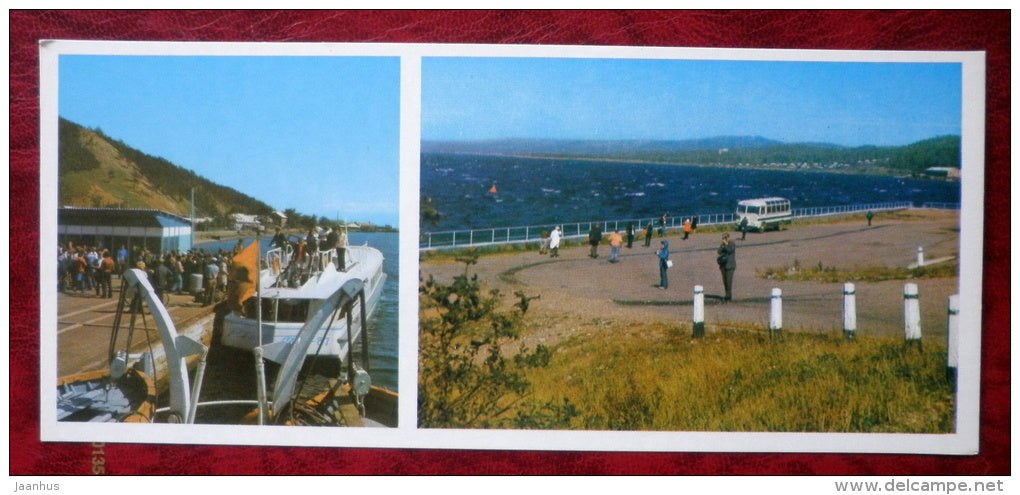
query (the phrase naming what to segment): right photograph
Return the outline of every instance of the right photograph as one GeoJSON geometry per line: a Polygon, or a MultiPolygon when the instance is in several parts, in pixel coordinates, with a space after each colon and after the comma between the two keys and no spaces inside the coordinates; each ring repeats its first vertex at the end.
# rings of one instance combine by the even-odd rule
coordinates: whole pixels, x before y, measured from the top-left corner
{"type": "Polygon", "coordinates": [[[419,428],[541,430],[697,432],[957,433],[961,243],[963,183],[983,177],[982,162],[963,164],[964,74],[962,63],[943,62],[487,57],[423,57],[421,63],[421,119],[417,424],[419,428]]]}

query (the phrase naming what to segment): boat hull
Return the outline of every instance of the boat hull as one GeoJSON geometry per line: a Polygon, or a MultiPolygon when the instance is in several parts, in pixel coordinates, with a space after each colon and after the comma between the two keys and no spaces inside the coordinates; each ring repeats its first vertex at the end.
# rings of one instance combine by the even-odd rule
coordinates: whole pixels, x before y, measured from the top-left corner
{"type": "MultiPolygon", "coordinates": [[[[293,343],[305,321],[278,321],[271,317],[263,316],[261,336],[259,335],[257,318],[232,312],[224,317],[222,331],[219,343],[226,346],[246,350],[272,343],[293,343]]],[[[379,302],[387,276],[382,269],[382,255],[376,250],[363,246],[358,246],[350,249],[360,262],[348,272],[334,272],[321,284],[338,286],[354,277],[363,281],[365,289],[366,315],[370,318],[379,302]]],[[[348,341],[356,341],[360,336],[360,329],[364,327],[359,311],[354,311],[352,323],[356,333],[348,338],[348,322],[342,317],[319,329],[306,354],[342,358],[348,355],[348,341]]],[[[303,293],[299,290],[268,290],[263,298],[263,305],[274,307],[304,300],[295,298],[303,293]]],[[[307,313],[311,315],[322,300],[313,298],[305,301],[309,306],[307,313]]],[[[316,293],[333,292],[316,289],[316,293]]]]}

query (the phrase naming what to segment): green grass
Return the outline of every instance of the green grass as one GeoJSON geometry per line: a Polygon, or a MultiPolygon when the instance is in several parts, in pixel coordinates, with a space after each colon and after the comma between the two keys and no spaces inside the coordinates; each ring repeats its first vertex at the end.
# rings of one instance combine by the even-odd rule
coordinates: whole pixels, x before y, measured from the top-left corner
{"type": "Polygon", "coordinates": [[[570,340],[558,346],[548,367],[529,373],[536,401],[567,399],[579,413],[568,428],[588,430],[717,431],[763,432],[860,432],[945,433],[953,431],[954,403],[951,387],[945,376],[946,348],[927,342],[920,346],[906,346],[901,339],[870,338],[847,342],[843,336],[786,332],[781,339],[771,339],[767,331],[739,330],[711,332],[703,339],[691,339],[689,327],[633,324],[594,336],[570,340]]]}
{"type": "Polygon", "coordinates": [[[910,269],[898,267],[875,266],[869,267],[856,267],[848,269],[822,265],[821,261],[816,265],[805,267],[795,260],[794,265],[788,265],[757,270],[755,275],[759,278],[781,281],[815,281],[832,283],[847,282],[878,282],[890,280],[905,280],[927,278],[957,277],[959,268],[956,261],[942,263],[910,269]]]}

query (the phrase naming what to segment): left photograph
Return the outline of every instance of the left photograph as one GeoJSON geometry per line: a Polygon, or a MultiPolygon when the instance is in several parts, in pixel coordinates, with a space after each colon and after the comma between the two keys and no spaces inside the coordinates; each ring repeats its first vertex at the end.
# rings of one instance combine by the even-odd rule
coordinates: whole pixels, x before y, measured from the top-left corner
{"type": "Polygon", "coordinates": [[[43,322],[55,317],[55,328],[43,328],[43,348],[54,347],[54,363],[43,352],[43,388],[49,372],[55,373],[55,402],[44,389],[42,409],[54,408],[56,422],[395,427],[398,422],[398,297],[400,98],[400,58],[376,56],[207,56],[61,54],[57,59],[55,116],[42,116],[43,148],[54,154],[51,177],[43,173],[41,216],[42,240],[55,239],[52,255],[41,257],[42,283],[52,280],[53,305],[42,304],[43,322]]]}

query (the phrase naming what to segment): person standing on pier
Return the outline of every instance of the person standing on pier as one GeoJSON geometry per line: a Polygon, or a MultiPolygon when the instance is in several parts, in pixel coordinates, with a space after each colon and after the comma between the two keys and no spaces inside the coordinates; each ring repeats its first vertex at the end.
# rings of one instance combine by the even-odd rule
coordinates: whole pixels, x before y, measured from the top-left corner
{"type": "Polygon", "coordinates": [[[100,291],[97,278],[97,273],[101,263],[101,257],[95,246],[90,246],[86,254],[86,259],[87,263],[86,270],[87,286],[95,290],[95,294],[98,298],[100,291]]]}
{"type": "Polygon", "coordinates": [[[80,247],[75,254],[73,268],[75,287],[76,291],[83,292],[89,288],[86,285],[87,281],[86,274],[86,268],[88,264],[83,251],[80,247]]]}
{"type": "Polygon", "coordinates": [[[627,247],[629,249],[631,249],[635,235],[635,227],[634,222],[629,222],[626,229],[627,247]]]}
{"type": "Polygon", "coordinates": [[[663,238],[666,226],[667,218],[668,216],[665,212],[661,217],[659,222],[658,235],[659,238],[663,238]]]}
{"type": "Polygon", "coordinates": [[[550,235],[550,239],[549,244],[551,253],[549,257],[559,257],[558,249],[559,249],[561,238],[561,232],[559,226],[556,226],[553,230],[550,235]]]}
{"type": "Polygon", "coordinates": [[[646,227],[645,231],[644,246],[649,248],[651,240],[653,231],[653,224],[650,220],[646,227]]]}
{"type": "Polygon", "coordinates": [[[588,240],[591,247],[589,256],[592,258],[597,258],[598,256],[597,250],[602,238],[602,233],[601,228],[599,224],[596,223],[592,225],[590,230],[588,240]]]}
{"type": "Polygon", "coordinates": [[[867,218],[868,223],[868,227],[871,227],[872,225],[872,221],[874,216],[873,212],[869,211],[868,211],[866,216],[867,218]]]}
{"type": "Polygon", "coordinates": [[[125,270],[130,268],[129,261],[129,252],[125,245],[122,244],[120,248],[117,252],[116,260],[116,269],[118,273],[123,273],[125,270]]]}
{"type": "Polygon", "coordinates": [[[181,293],[183,289],[184,277],[184,268],[179,256],[175,255],[171,255],[168,259],[170,264],[170,268],[173,274],[172,279],[173,283],[170,292],[177,294],[181,293]]]}
{"type": "Polygon", "coordinates": [[[110,250],[103,250],[100,267],[97,275],[97,279],[101,298],[112,298],[112,273],[114,272],[116,264],[109,251],[110,250]]]}
{"type": "Polygon", "coordinates": [[[153,263],[153,275],[149,280],[152,282],[158,299],[166,306],[169,300],[168,294],[169,290],[172,286],[172,271],[166,262],[157,258],[153,263]]]}
{"type": "Polygon", "coordinates": [[[623,244],[623,240],[622,236],[619,231],[613,231],[609,237],[609,243],[611,247],[611,255],[609,259],[609,263],[616,263],[620,261],[618,259],[621,248],[623,244]]]}
{"type": "Polygon", "coordinates": [[[739,229],[742,235],[740,240],[744,240],[746,239],[746,235],[748,222],[746,215],[745,217],[743,217],[739,225],[739,229]]]}
{"type": "Polygon", "coordinates": [[[692,231],[692,222],[689,218],[684,221],[683,227],[684,235],[683,240],[687,240],[692,231]]]}
{"type": "Polygon", "coordinates": [[[728,302],[732,300],[732,282],[736,266],[735,253],[735,245],[731,242],[729,234],[724,234],[722,238],[722,242],[717,251],[717,263],[719,266],[723,280],[725,295],[723,301],[728,302]]]}
{"type": "Polygon", "coordinates": [[[659,289],[664,290],[668,288],[668,275],[667,271],[669,267],[669,245],[668,241],[662,240],[660,249],[656,251],[659,263],[660,280],[659,289]]]}
{"type": "Polygon", "coordinates": [[[217,259],[213,257],[207,260],[204,274],[206,287],[203,302],[203,306],[207,306],[215,302],[215,293],[217,289],[217,285],[220,268],[217,259]]]}

